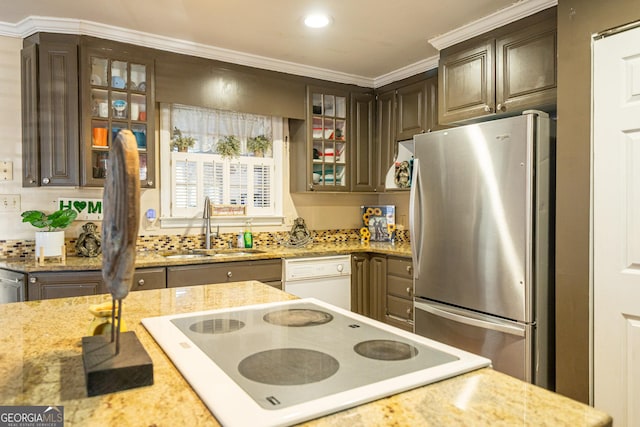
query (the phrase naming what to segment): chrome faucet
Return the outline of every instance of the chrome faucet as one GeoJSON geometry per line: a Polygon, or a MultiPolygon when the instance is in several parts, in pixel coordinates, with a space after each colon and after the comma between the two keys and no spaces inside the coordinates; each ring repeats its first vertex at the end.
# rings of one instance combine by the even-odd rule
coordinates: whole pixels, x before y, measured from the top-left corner
{"type": "MultiPolygon", "coordinates": [[[[207,195],[205,198],[203,214],[205,233],[205,249],[211,249],[211,239],[212,235],[211,230],[211,225],[210,221],[211,217],[210,206],[211,204],[210,199],[207,195]]],[[[217,231],[213,233],[213,237],[218,237],[219,229],[219,224],[217,231]]]]}

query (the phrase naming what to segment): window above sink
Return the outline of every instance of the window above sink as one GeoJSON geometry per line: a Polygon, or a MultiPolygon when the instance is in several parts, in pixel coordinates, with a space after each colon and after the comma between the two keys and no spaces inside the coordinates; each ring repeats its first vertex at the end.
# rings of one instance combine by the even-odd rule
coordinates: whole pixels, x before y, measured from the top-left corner
{"type": "Polygon", "coordinates": [[[160,152],[161,174],[161,209],[160,222],[163,227],[172,227],[197,224],[201,221],[205,196],[209,197],[214,204],[223,205],[242,206],[246,208],[246,216],[222,216],[214,218],[217,224],[224,225],[243,225],[249,218],[254,225],[281,225],[283,218],[283,148],[284,122],[281,118],[172,104],[161,104],[160,115],[160,152]],[[183,140],[192,141],[187,149],[179,151],[174,143],[178,131],[183,140]]]}

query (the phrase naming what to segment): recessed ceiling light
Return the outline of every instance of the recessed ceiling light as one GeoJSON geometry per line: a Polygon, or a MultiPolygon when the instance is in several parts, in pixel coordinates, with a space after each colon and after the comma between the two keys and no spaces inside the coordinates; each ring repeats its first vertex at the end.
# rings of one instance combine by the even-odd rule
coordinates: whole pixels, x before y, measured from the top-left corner
{"type": "Polygon", "coordinates": [[[304,18],[304,22],[306,26],[313,28],[320,28],[325,27],[330,24],[330,19],[327,15],[321,14],[309,14],[304,18]]]}

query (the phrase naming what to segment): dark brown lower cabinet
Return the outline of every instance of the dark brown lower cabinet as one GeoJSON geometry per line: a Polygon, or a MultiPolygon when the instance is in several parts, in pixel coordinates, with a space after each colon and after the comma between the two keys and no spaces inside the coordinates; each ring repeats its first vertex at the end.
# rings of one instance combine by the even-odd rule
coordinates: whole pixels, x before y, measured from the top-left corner
{"type": "Polygon", "coordinates": [[[370,258],[369,254],[353,254],[351,258],[352,259],[351,278],[351,311],[360,314],[367,316],[370,316],[369,300],[370,300],[369,288],[369,278],[370,274],[369,267],[370,258]]]}
{"type": "MultiPolygon", "coordinates": [[[[64,272],[36,272],[28,274],[28,300],[37,300],[92,295],[108,293],[106,285],[103,280],[101,271],[68,271],[64,272]]],[[[166,272],[164,267],[135,269],[131,291],[136,291],[150,289],[160,289],[166,287],[166,272]]]]}
{"type": "Polygon", "coordinates": [[[28,300],[38,300],[81,296],[101,294],[108,292],[103,280],[101,271],[76,271],[72,272],[52,272],[30,273],[28,277],[28,300]]]}
{"type": "Polygon", "coordinates": [[[413,331],[414,320],[413,319],[413,298],[414,294],[413,287],[413,268],[411,259],[392,257],[387,258],[387,271],[384,294],[385,298],[384,322],[389,324],[409,331],[413,331]]]}
{"type": "Polygon", "coordinates": [[[280,259],[276,260],[264,260],[231,262],[167,267],[167,288],[209,284],[254,280],[261,281],[277,288],[282,279],[282,263],[280,259]]]}
{"type": "Polygon", "coordinates": [[[369,285],[370,289],[370,300],[369,304],[370,308],[370,312],[369,316],[375,320],[384,321],[384,310],[385,304],[384,291],[387,278],[387,258],[384,256],[373,255],[371,256],[369,269],[370,273],[369,285]]]}
{"type": "Polygon", "coordinates": [[[384,321],[384,293],[386,278],[386,257],[372,254],[360,253],[352,255],[351,300],[351,311],[361,314],[376,320],[384,321]]]}

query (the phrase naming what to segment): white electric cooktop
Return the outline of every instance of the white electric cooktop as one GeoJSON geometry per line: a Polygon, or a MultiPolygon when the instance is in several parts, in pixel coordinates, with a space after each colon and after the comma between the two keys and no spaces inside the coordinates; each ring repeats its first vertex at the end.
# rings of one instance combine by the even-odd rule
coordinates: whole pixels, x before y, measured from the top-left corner
{"type": "Polygon", "coordinates": [[[489,360],[390,326],[312,298],[142,319],[144,325],[219,421],[226,426],[243,426],[250,425],[271,426],[288,425],[318,417],[403,391],[490,365],[489,360]]]}

